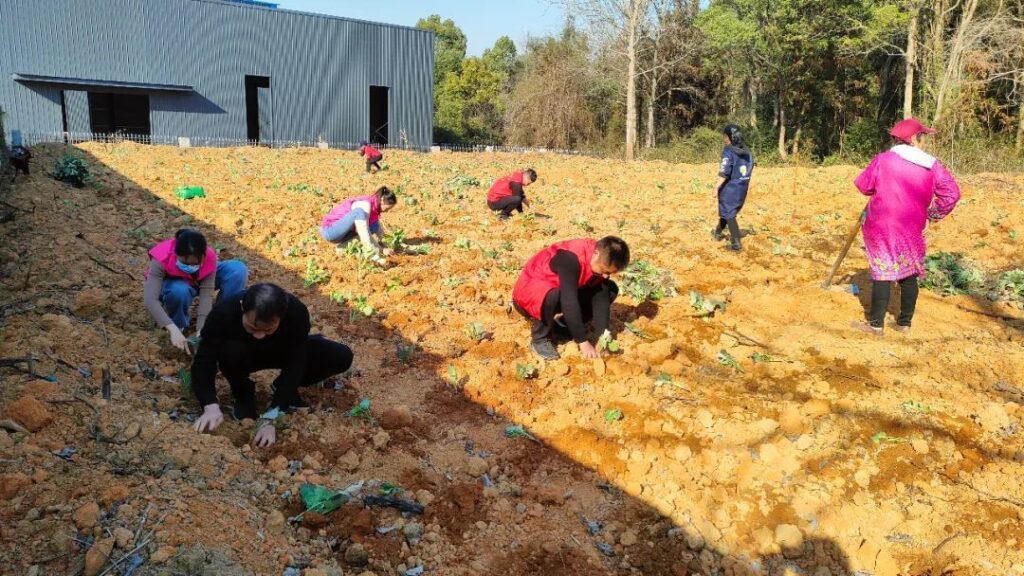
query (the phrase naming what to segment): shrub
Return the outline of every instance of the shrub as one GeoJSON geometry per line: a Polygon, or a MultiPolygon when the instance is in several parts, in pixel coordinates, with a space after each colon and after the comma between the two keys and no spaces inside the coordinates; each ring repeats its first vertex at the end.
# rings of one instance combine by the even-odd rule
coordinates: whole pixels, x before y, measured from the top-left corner
{"type": "Polygon", "coordinates": [[[53,177],[58,180],[79,188],[83,187],[86,181],[89,177],[89,170],[88,166],[82,158],[66,152],[61,158],[56,161],[54,168],[53,177]]]}
{"type": "Polygon", "coordinates": [[[982,287],[985,278],[981,272],[971,267],[961,254],[955,253],[938,252],[927,256],[925,262],[926,274],[921,284],[925,288],[938,292],[944,296],[969,293],[982,287]]]}

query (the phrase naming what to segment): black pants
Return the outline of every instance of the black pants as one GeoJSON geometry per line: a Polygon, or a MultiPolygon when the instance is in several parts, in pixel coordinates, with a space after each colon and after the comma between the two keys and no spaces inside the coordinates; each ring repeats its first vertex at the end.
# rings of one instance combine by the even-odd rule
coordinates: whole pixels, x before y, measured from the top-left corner
{"type": "Polygon", "coordinates": [[[492,210],[501,212],[503,216],[510,216],[513,210],[523,213],[523,197],[516,195],[510,195],[493,202],[488,201],[488,207],[492,210]]]}
{"type": "MultiPolygon", "coordinates": [[[[898,281],[901,290],[900,307],[900,312],[897,318],[897,325],[910,327],[919,293],[918,276],[912,276],[898,281]]],[[[884,319],[890,301],[892,281],[872,281],[872,287],[870,317],[870,325],[881,329],[884,325],[884,319]]]]}
{"type": "MultiPolygon", "coordinates": [[[[579,289],[578,294],[583,324],[593,321],[594,330],[598,335],[602,334],[608,327],[610,319],[610,308],[619,293],[618,285],[608,279],[598,285],[579,289]]],[[[546,295],[541,312],[541,320],[534,319],[523,309],[515,304],[515,308],[520,314],[532,321],[531,330],[531,340],[536,343],[551,339],[554,323],[554,317],[561,311],[560,294],[559,289],[553,289],[546,295]]]]}
{"type": "Polygon", "coordinates": [[[737,218],[734,217],[729,219],[720,218],[716,231],[716,235],[721,234],[727,226],[729,230],[731,239],[734,244],[740,244],[740,230],[738,224],[737,218]]]}
{"type": "MultiPolygon", "coordinates": [[[[268,369],[280,369],[285,366],[287,358],[279,356],[255,354],[243,341],[228,341],[223,346],[218,363],[220,369],[229,383],[234,397],[238,401],[251,401],[255,393],[255,385],[249,377],[253,372],[268,369]]],[[[307,342],[307,361],[305,371],[298,386],[308,386],[345,371],[351,366],[354,354],[348,346],[327,339],[319,335],[309,335],[307,342]]],[[[297,390],[288,390],[276,389],[275,400],[287,401],[297,396],[297,390]]]]}
{"type": "Polygon", "coordinates": [[[379,163],[382,159],[382,156],[375,156],[366,158],[366,172],[371,172],[371,167],[376,166],[377,170],[382,169],[379,163]]]}

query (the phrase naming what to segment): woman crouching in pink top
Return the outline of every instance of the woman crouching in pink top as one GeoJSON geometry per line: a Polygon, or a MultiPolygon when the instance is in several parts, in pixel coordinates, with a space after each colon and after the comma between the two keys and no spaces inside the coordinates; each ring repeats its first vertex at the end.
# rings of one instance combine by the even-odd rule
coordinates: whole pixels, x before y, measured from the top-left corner
{"type": "Polygon", "coordinates": [[[893,281],[899,282],[901,290],[900,312],[895,327],[900,332],[909,332],[918,296],[918,277],[925,274],[926,241],[923,234],[928,222],[937,222],[949,214],[960,200],[960,190],[954,178],[938,160],[921,149],[925,135],[934,134],[934,130],[923,126],[918,120],[911,118],[897,123],[889,133],[898,142],[893,148],[876,156],[854,182],[859,191],[870,197],[862,230],[865,247],[873,280],[869,323],[853,323],[857,330],[881,336],[893,281]]]}

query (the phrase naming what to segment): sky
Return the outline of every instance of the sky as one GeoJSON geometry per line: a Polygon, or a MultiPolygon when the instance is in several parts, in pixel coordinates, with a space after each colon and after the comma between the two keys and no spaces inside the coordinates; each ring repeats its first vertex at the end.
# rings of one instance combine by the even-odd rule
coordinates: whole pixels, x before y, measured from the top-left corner
{"type": "Polygon", "coordinates": [[[564,19],[564,8],[552,0],[388,0],[375,2],[366,0],[268,0],[277,3],[281,9],[319,13],[372,21],[411,26],[415,25],[418,20],[437,13],[444,19],[451,19],[468,37],[467,55],[478,56],[501,36],[510,36],[521,53],[527,37],[547,35],[561,30],[564,19]]]}

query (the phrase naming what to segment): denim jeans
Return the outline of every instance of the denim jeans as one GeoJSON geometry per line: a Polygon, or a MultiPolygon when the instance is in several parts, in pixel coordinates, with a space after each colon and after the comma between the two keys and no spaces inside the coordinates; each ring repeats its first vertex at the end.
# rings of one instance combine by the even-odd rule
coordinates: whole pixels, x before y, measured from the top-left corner
{"type": "MultiPolygon", "coordinates": [[[[329,226],[320,228],[321,236],[326,240],[333,243],[344,244],[358,236],[355,227],[356,220],[368,221],[368,216],[366,212],[359,208],[353,208],[348,214],[329,226]]],[[[369,233],[375,233],[379,231],[380,226],[378,221],[368,227],[369,233]]]]}
{"type": "MultiPolygon", "coordinates": [[[[162,304],[173,322],[179,329],[184,330],[189,326],[189,311],[192,301],[198,293],[198,289],[190,284],[187,280],[179,278],[166,278],[162,284],[161,299],[162,304]]],[[[218,261],[215,282],[215,289],[219,291],[218,298],[243,292],[246,288],[248,271],[244,263],[237,260],[218,261]]]]}

